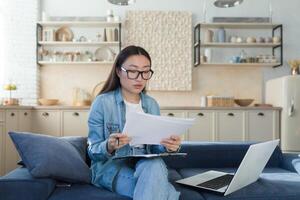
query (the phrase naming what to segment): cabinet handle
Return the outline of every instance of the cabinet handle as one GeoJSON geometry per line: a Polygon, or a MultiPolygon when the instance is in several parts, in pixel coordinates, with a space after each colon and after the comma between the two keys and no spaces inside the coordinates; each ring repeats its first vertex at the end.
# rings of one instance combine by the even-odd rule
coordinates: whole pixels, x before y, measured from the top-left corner
{"type": "Polygon", "coordinates": [[[79,113],[78,112],[74,112],[73,115],[74,116],[79,116],[79,113]]]}
{"type": "Polygon", "coordinates": [[[168,113],[168,117],[169,116],[173,117],[175,115],[172,113],[168,113]]]}
{"type": "Polygon", "coordinates": [[[29,114],[26,112],[25,111],[24,116],[27,116],[29,114]]]}
{"type": "Polygon", "coordinates": [[[201,117],[205,115],[202,113],[198,113],[198,116],[202,116],[201,117]]]}
{"type": "Polygon", "coordinates": [[[261,112],[256,115],[260,116],[264,116],[264,113],[261,112]]]}
{"type": "Polygon", "coordinates": [[[229,113],[226,115],[230,116],[234,116],[234,113],[229,113]]]}
{"type": "Polygon", "coordinates": [[[49,113],[47,112],[43,112],[42,115],[43,116],[47,117],[48,115],[49,117],[49,113]]]}
{"type": "Polygon", "coordinates": [[[15,117],[15,113],[12,112],[10,115],[13,117],[14,115],[15,117]]]}

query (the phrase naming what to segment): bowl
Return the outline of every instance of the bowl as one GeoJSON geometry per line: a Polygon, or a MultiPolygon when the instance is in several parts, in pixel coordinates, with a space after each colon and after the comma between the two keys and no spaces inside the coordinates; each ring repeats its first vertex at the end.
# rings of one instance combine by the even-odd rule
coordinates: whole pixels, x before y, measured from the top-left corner
{"type": "Polygon", "coordinates": [[[234,99],[234,102],[238,105],[243,107],[248,106],[255,100],[253,99],[234,99]]]}
{"type": "Polygon", "coordinates": [[[38,99],[38,100],[41,105],[47,106],[56,105],[57,104],[59,100],[57,99],[49,99],[42,98],[38,99]]]}

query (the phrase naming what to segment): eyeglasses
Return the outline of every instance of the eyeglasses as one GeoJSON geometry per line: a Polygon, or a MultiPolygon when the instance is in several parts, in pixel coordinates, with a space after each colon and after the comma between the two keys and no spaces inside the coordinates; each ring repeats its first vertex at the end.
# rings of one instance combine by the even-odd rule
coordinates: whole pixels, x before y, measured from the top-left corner
{"type": "Polygon", "coordinates": [[[147,80],[149,80],[152,76],[154,72],[154,71],[150,69],[151,70],[144,71],[132,70],[128,70],[123,67],[121,67],[121,70],[127,73],[127,78],[133,80],[138,78],[141,73],[141,75],[142,79],[147,80]]]}

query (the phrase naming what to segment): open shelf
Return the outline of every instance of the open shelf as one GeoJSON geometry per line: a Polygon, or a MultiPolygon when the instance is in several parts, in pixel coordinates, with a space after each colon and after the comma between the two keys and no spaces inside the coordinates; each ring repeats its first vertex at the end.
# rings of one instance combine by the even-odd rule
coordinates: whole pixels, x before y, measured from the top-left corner
{"type": "Polygon", "coordinates": [[[216,66],[233,67],[274,67],[279,65],[282,63],[201,63],[200,66],[216,66]]]}
{"type": "Polygon", "coordinates": [[[262,23],[198,23],[194,28],[194,66],[196,67],[200,65],[202,66],[204,65],[227,66],[267,66],[278,67],[283,65],[283,28],[282,24],[262,23]],[[225,64],[212,63],[208,64],[204,63],[203,65],[201,64],[200,59],[203,48],[258,48],[270,48],[272,51],[272,56],[278,57],[281,63],[255,63],[229,64],[223,63],[225,64]],[[231,43],[227,42],[219,43],[214,42],[208,43],[202,43],[201,40],[202,31],[210,28],[213,29],[218,29],[222,28],[227,29],[270,29],[273,38],[276,32],[281,39],[281,43],[231,43]]]}
{"type": "MultiPolygon", "coordinates": [[[[200,46],[204,47],[208,47],[223,48],[239,48],[243,47],[248,48],[263,48],[278,47],[282,44],[280,43],[204,43],[200,46]]],[[[195,45],[197,45],[196,43],[195,45]]]]}
{"type": "Polygon", "coordinates": [[[82,27],[86,26],[89,27],[93,26],[98,27],[118,27],[120,23],[121,22],[114,22],[96,21],[39,21],[38,24],[42,26],[84,26],[82,27]]]}
{"type": "Polygon", "coordinates": [[[99,61],[83,62],[59,62],[43,61],[39,61],[38,64],[42,66],[45,65],[109,65],[114,63],[111,61],[99,61]]]}
{"type": "Polygon", "coordinates": [[[270,29],[275,28],[279,26],[280,26],[280,24],[264,23],[202,23],[200,24],[202,28],[219,28],[236,29],[270,29]]]}
{"type": "Polygon", "coordinates": [[[49,42],[51,41],[39,41],[38,44],[41,45],[56,46],[54,45],[69,46],[78,45],[87,46],[91,46],[89,45],[93,46],[106,45],[119,45],[119,42],[118,41],[114,42],[70,42],[72,41],[68,42],[54,41],[49,42]]]}

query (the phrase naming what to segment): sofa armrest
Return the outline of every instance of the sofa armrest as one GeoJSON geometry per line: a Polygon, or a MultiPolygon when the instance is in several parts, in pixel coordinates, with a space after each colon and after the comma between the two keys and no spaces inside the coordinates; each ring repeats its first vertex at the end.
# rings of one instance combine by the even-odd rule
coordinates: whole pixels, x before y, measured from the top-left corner
{"type": "Polygon", "coordinates": [[[32,177],[27,168],[22,168],[16,169],[4,176],[0,177],[0,199],[13,200],[46,200],[53,191],[56,185],[56,181],[51,179],[43,178],[39,178],[39,179],[32,177]]]}
{"type": "Polygon", "coordinates": [[[283,153],[283,158],[281,163],[281,167],[285,169],[290,171],[297,172],[299,175],[300,173],[300,154],[292,153],[283,153]]]}

